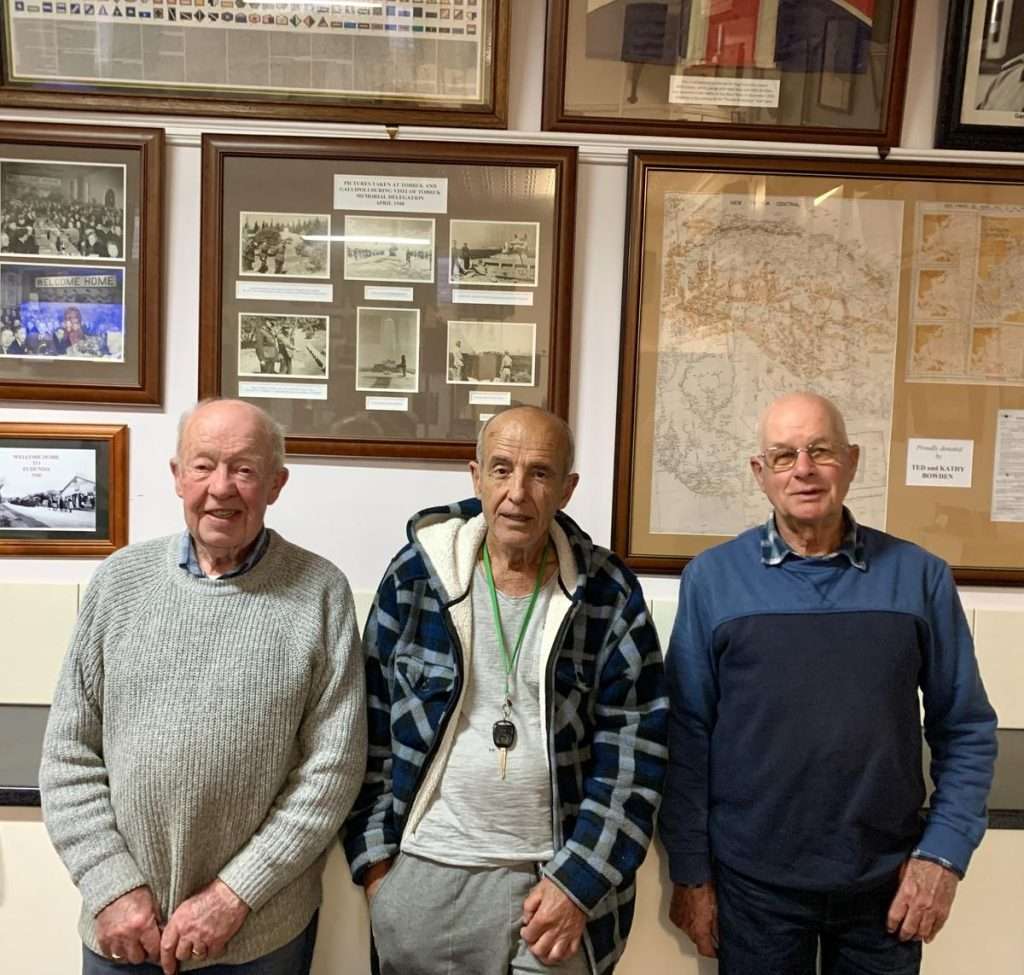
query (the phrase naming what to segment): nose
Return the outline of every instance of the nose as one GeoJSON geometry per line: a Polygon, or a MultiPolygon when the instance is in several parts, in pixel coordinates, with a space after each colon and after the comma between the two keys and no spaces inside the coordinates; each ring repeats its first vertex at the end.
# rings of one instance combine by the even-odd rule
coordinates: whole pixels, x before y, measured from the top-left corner
{"type": "Polygon", "coordinates": [[[520,471],[515,471],[512,475],[509,482],[509,499],[515,503],[518,503],[524,499],[525,495],[525,473],[520,471]]]}
{"type": "Polygon", "coordinates": [[[804,477],[817,473],[817,467],[811,459],[807,450],[799,450],[793,471],[797,476],[804,477]]]}
{"type": "Polygon", "coordinates": [[[227,466],[223,464],[218,464],[212,473],[208,482],[208,490],[213,494],[220,496],[228,495],[234,492],[234,480],[227,466]]]}

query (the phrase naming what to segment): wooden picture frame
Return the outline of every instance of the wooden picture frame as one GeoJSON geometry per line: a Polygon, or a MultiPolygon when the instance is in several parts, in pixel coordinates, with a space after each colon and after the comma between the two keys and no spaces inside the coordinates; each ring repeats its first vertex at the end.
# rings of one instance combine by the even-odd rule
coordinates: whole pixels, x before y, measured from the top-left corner
{"type": "Polygon", "coordinates": [[[1024,334],[1017,323],[1018,248],[1024,246],[1024,167],[632,152],[631,158],[612,544],[637,572],[678,573],[690,557],[767,518],[770,509],[748,467],[757,451],[757,415],[777,394],[808,389],[830,396],[846,416],[850,439],[861,447],[860,467],[847,501],[857,520],[919,543],[948,561],[961,583],[1024,584],[1024,473],[1015,467],[1014,452],[1024,438],[1024,334]]]}
{"type": "Polygon", "coordinates": [[[283,0],[263,9],[246,0],[133,0],[101,4],[29,4],[21,0],[1,0],[0,104],[11,107],[85,110],[404,125],[507,127],[510,0],[451,0],[438,7],[437,0],[314,7],[299,0],[283,0]],[[171,33],[180,48],[176,55],[146,40],[171,33]],[[70,26],[68,50],[58,48],[60,25],[70,26]],[[122,40],[136,55],[116,58],[124,31],[134,32],[122,40]],[[37,46],[41,31],[53,42],[43,50],[37,46]]]}
{"type": "Polygon", "coordinates": [[[128,543],[128,426],[122,425],[0,423],[0,556],[105,557],[128,543]]]}
{"type": "Polygon", "coordinates": [[[673,0],[651,3],[622,0],[590,3],[586,0],[549,0],[542,127],[550,130],[631,135],[877,145],[881,150],[899,144],[914,0],[836,4],[809,0],[761,3],[753,24],[747,7],[738,15],[731,8],[673,0]],[[882,58],[882,88],[872,83],[882,58]]]}
{"type": "Polygon", "coordinates": [[[147,405],[161,403],[161,275],[162,189],[164,130],[0,122],[0,295],[0,399],[147,405]]]}
{"type": "Polygon", "coordinates": [[[576,153],[575,147],[465,145],[413,141],[274,139],[206,135],[203,144],[199,393],[254,398],[285,426],[289,453],[437,459],[470,459],[482,419],[502,405],[534,404],[567,416],[576,153]]]}
{"type": "Polygon", "coordinates": [[[1024,5],[1007,3],[1002,0],[950,0],[937,116],[935,141],[937,147],[958,149],[1024,151],[1024,5]]]}

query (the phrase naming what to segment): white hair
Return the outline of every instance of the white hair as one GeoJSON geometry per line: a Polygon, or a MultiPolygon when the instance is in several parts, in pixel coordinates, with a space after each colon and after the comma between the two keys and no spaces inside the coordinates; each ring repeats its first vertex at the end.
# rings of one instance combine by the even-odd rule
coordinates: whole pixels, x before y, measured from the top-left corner
{"type": "Polygon", "coordinates": [[[183,412],[178,423],[175,456],[176,461],[181,462],[184,434],[191,419],[203,408],[214,403],[239,403],[251,409],[256,415],[264,436],[273,472],[279,471],[284,467],[285,457],[285,432],[283,426],[260,407],[243,400],[223,397],[211,397],[202,400],[183,412]]]}

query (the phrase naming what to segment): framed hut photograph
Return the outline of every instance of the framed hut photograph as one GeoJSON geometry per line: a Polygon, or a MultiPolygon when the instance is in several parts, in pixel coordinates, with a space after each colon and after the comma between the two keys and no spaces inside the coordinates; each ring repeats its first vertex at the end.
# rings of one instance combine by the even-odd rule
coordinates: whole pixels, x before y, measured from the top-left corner
{"type": "Polygon", "coordinates": [[[77,3],[0,0],[0,102],[11,107],[369,123],[504,128],[507,124],[510,0],[431,0],[427,2],[310,4],[301,0],[279,0],[271,4],[237,0],[146,0],[135,3],[77,3]]]}
{"type": "Polygon", "coordinates": [[[289,453],[468,460],[473,454],[480,424],[502,406],[536,404],[565,416],[568,407],[572,261],[576,152],[575,148],[370,140],[259,139],[208,134],[203,141],[199,395],[238,396],[264,407],[285,427],[289,453]]]}
{"type": "Polygon", "coordinates": [[[0,556],[106,556],[127,543],[127,460],[128,428],[124,426],[63,424],[0,423],[0,556]]]}
{"type": "Polygon", "coordinates": [[[93,403],[159,404],[160,400],[160,288],[163,131],[0,122],[0,399],[93,403]]]}
{"type": "Polygon", "coordinates": [[[802,389],[832,398],[846,418],[850,442],[858,445],[861,459],[846,502],[858,521],[917,542],[947,560],[961,583],[1024,584],[1024,344],[1020,263],[1024,250],[1024,169],[1009,166],[633,152],[631,160],[612,546],[638,571],[677,573],[688,559],[766,519],[769,507],[751,472],[761,411],[778,395],[802,389]]]}

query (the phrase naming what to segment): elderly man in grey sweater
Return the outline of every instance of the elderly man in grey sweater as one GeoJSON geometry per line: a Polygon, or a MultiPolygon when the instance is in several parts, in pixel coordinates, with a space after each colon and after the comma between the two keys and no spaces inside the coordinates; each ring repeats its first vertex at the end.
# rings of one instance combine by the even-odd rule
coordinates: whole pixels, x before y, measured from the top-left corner
{"type": "Polygon", "coordinates": [[[182,418],[172,471],[188,529],[183,534],[130,545],[102,563],[89,586],[58,684],[45,740],[41,782],[44,816],[53,842],[82,895],[83,975],[204,969],[206,975],[291,975],[308,972],[315,938],[325,850],[346,815],[363,778],[366,747],[365,692],[352,597],[344,575],[331,564],[263,527],[264,514],[287,482],[282,433],[266,413],[242,401],[205,401],[182,418]]]}

